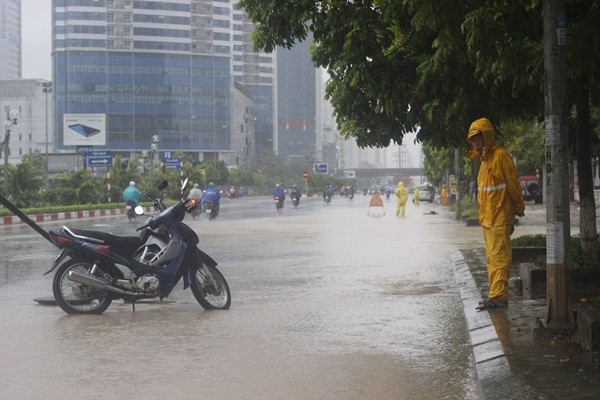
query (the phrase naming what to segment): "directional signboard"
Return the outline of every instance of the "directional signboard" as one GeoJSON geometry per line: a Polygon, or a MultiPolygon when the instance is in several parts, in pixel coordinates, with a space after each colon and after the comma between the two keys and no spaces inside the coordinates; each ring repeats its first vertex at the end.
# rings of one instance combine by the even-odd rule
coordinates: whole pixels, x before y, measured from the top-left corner
{"type": "Polygon", "coordinates": [[[169,168],[180,169],[182,165],[181,166],[182,163],[180,158],[164,158],[164,162],[166,167],[169,168]]]}
{"type": "Polygon", "coordinates": [[[315,173],[328,174],[328,163],[315,163],[314,166],[314,171],[315,173]]]}
{"type": "Polygon", "coordinates": [[[106,151],[93,151],[84,153],[85,157],[84,159],[85,163],[84,167],[111,167],[113,164],[112,150],[108,150],[106,151]]]}

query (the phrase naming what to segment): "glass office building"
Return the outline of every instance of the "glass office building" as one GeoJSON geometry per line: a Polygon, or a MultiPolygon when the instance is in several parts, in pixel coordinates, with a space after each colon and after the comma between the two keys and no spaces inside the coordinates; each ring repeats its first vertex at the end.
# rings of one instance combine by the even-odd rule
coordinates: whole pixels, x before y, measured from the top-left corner
{"type": "Polygon", "coordinates": [[[277,53],[277,77],[278,130],[279,136],[278,144],[279,154],[289,160],[297,159],[304,161],[310,161],[316,159],[316,82],[317,70],[312,61],[310,50],[313,35],[309,35],[306,41],[296,43],[292,49],[279,49],[277,53]]]}
{"type": "Polygon", "coordinates": [[[0,79],[4,80],[9,79],[19,79],[22,75],[21,38],[21,0],[0,0],[0,48],[3,58],[0,64],[0,79]]]}
{"type": "Polygon", "coordinates": [[[233,7],[228,1],[184,0],[156,1],[118,0],[53,0],[53,66],[57,149],[65,149],[63,138],[63,114],[106,114],[107,145],[93,150],[137,151],[149,149],[152,136],[160,136],[159,151],[181,151],[197,153],[200,159],[218,153],[231,151],[232,136],[232,88],[233,80],[232,33],[233,7]]]}

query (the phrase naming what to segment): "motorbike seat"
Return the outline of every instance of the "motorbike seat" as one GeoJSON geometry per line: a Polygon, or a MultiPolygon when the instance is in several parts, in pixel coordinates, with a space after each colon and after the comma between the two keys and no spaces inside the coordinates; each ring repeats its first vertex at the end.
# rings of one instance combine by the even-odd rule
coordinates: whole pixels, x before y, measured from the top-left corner
{"type": "Polygon", "coordinates": [[[119,236],[104,232],[71,228],[63,226],[60,231],[64,234],[70,235],[83,240],[90,239],[94,242],[126,247],[133,246],[141,246],[141,239],[136,236],[119,236]]]}

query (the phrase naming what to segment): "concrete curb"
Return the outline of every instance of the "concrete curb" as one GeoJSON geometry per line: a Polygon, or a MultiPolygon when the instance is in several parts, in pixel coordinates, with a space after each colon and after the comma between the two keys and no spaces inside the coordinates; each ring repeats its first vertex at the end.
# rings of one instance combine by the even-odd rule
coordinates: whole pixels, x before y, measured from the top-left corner
{"type": "MultiPolygon", "coordinates": [[[[30,219],[37,223],[49,222],[54,221],[101,217],[107,216],[124,215],[126,210],[122,207],[117,209],[94,210],[84,211],[64,212],[47,214],[27,215],[30,219]]],[[[6,225],[25,224],[18,216],[4,216],[0,218],[0,225],[6,225]]],[[[144,212],[147,214],[151,214],[155,211],[153,207],[146,207],[144,212]]]]}
{"type": "Polygon", "coordinates": [[[502,344],[488,312],[478,311],[474,308],[483,297],[471,273],[466,260],[460,251],[456,251],[451,257],[458,286],[460,298],[462,303],[469,337],[472,347],[474,362],[474,366],[477,376],[478,386],[481,399],[523,399],[523,392],[513,390],[518,379],[510,367],[502,344]]]}

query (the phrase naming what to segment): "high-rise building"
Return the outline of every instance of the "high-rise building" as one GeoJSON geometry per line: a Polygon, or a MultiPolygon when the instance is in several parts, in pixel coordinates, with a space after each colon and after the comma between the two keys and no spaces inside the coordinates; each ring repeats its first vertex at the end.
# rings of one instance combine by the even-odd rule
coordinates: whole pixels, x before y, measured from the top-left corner
{"type": "Polygon", "coordinates": [[[226,159],[225,155],[232,152],[237,132],[233,122],[246,110],[235,110],[233,98],[233,80],[247,87],[254,100],[256,142],[273,135],[273,83],[263,84],[261,74],[250,80],[249,74],[236,74],[239,68],[243,73],[255,59],[259,73],[262,67],[260,56],[250,51],[250,27],[245,27],[243,13],[234,9],[228,0],[175,0],[153,1],[113,0],[53,0],[53,70],[55,97],[56,144],[59,149],[70,147],[65,142],[65,115],[105,115],[106,143],[93,148],[127,152],[149,149],[154,135],[159,137],[159,151],[181,151],[198,155],[198,159],[226,159]]]}
{"type": "MultiPolygon", "coordinates": [[[[37,151],[43,154],[47,154],[52,151],[52,138],[51,134],[52,124],[51,116],[52,110],[51,94],[48,90],[51,86],[50,82],[40,79],[15,79],[13,80],[0,80],[0,110],[2,117],[1,122],[8,120],[11,111],[16,109],[19,113],[17,123],[11,129],[9,144],[10,151],[8,161],[12,164],[17,164],[22,157],[37,151]]],[[[2,128],[2,134],[0,134],[0,140],[4,140],[5,128],[2,128]]]]}
{"type": "Polygon", "coordinates": [[[306,41],[296,43],[290,50],[282,48],[277,50],[277,102],[278,124],[278,154],[284,158],[290,160],[298,159],[304,161],[311,161],[316,159],[316,82],[317,70],[312,61],[310,47],[313,36],[309,36],[306,41]]]}
{"type": "MultiPolygon", "coordinates": [[[[276,117],[277,104],[275,96],[276,86],[276,54],[269,54],[255,50],[252,40],[252,34],[254,30],[254,25],[243,10],[238,10],[234,8],[231,28],[232,36],[233,78],[235,82],[242,85],[246,88],[254,102],[254,108],[252,112],[256,154],[259,158],[263,152],[277,152],[277,126],[274,122],[276,117]]],[[[235,110],[236,115],[243,114],[246,110],[235,110]]],[[[235,4],[238,0],[232,0],[235,4]]]]}
{"type": "Polygon", "coordinates": [[[22,76],[22,62],[21,39],[21,0],[0,0],[0,52],[3,58],[2,63],[0,63],[0,79],[20,79],[22,76]]]}

